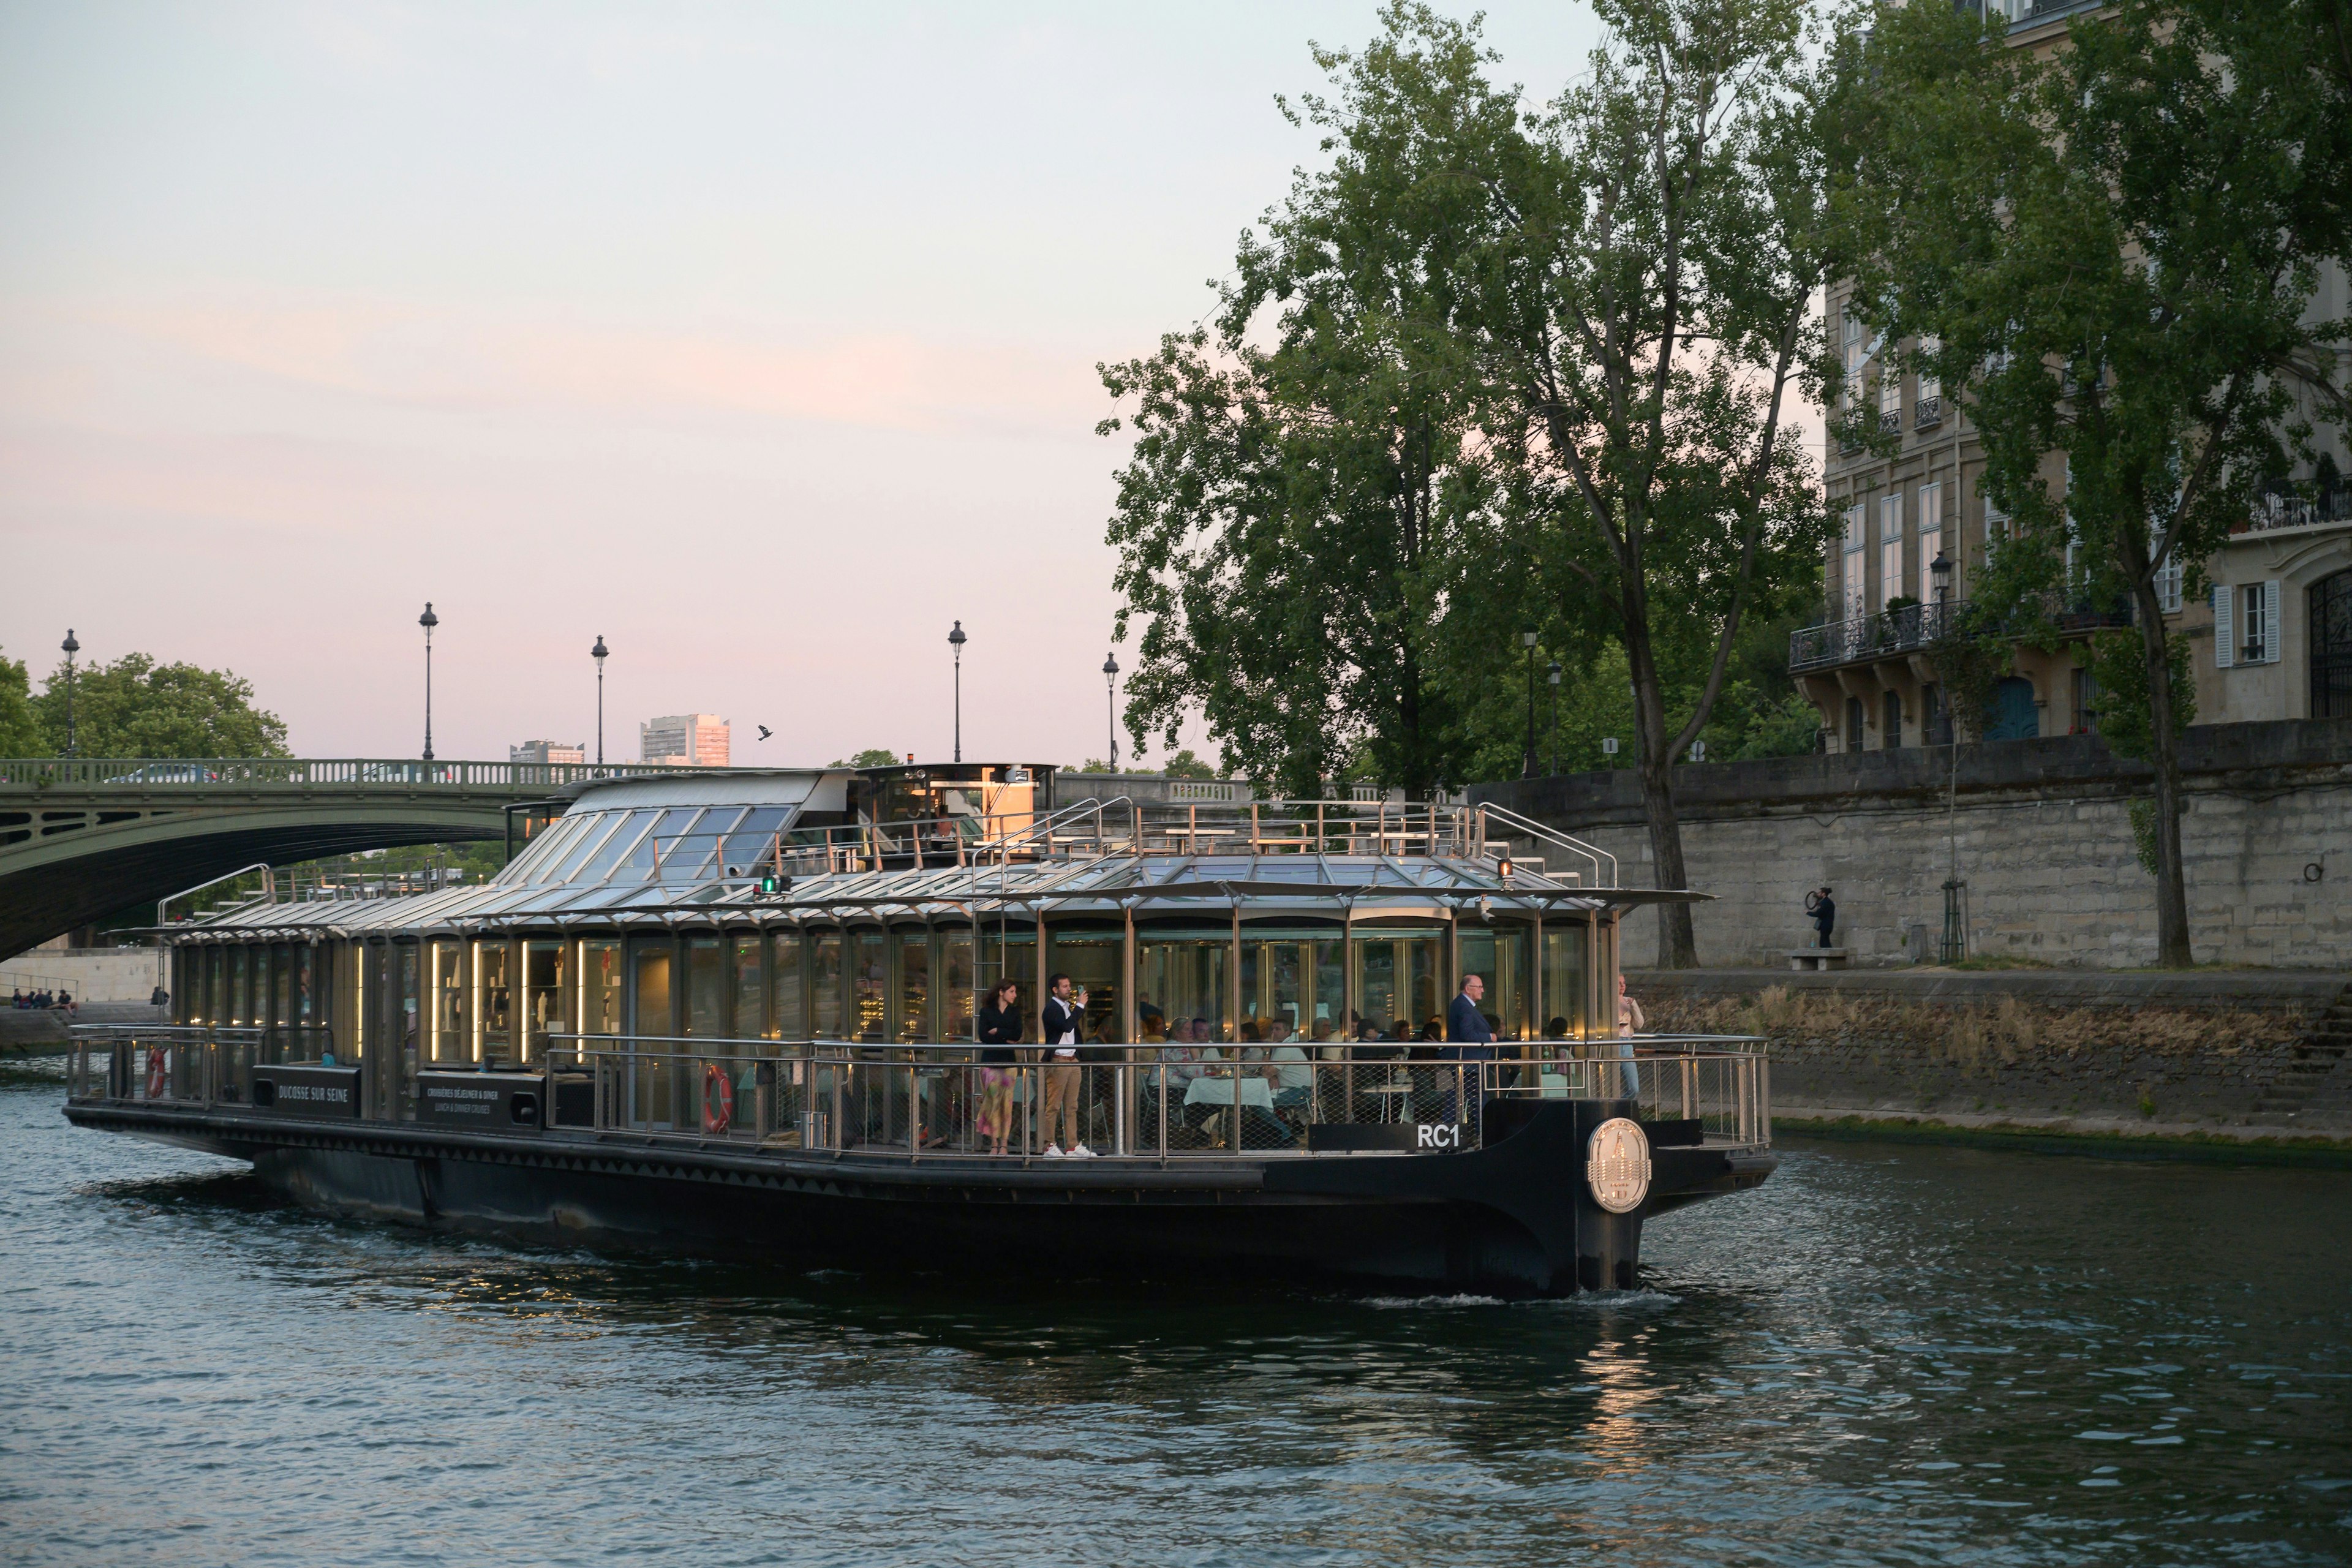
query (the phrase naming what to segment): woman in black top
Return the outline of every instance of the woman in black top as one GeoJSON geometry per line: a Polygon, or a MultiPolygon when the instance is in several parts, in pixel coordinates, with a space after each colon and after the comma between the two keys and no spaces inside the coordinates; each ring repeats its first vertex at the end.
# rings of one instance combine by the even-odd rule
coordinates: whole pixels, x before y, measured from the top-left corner
{"type": "Polygon", "coordinates": [[[991,1153],[1003,1156],[1013,1122],[1013,1090],[1017,1079],[1014,1047],[1022,1038],[1023,1022],[1019,1012],[1017,983],[1001,979],[985,996],[976,1020],[982,1095],[975,1125],[980,1135],[992,1141],[991,1153]]]}

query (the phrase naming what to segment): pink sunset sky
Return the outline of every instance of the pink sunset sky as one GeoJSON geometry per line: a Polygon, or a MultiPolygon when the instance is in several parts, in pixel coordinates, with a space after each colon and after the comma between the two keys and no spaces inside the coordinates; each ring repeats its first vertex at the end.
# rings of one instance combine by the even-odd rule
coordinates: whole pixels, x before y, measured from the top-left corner
{"type": "MultiPolygon", "coordinates": [[[[640,719],[693,710],[731,718],[738,763],[824,762],[871,744],[943,760],[950,743],[949,624],[963,621],[965,754],[1075,763],[1107,743],[1102,665],[1116,608],[1104,529],[1124,447],[1092,433],[1108,409],[1093,370],[1201,317],[1236,240],[1317,152],[1272,100],[1319,86],[1307,42],[1355,46],[1376,29],[1372,3],[963,5],[0,4],[0,649],[44,677],[69,625],[90,659],[138,651],[236,670],[310,756],[415,754],[422,726],[421,607],[435,603],[435,748],[441,757],[503,759],[511,742],[593,736],[593,639],[607,638],[606,755],[633,760],[640,719]]],[[[1583,7],[1512,0],[1485,6],[1502,75],[1545,97],[1579,68],[1597,30],[1583,7]]]]}

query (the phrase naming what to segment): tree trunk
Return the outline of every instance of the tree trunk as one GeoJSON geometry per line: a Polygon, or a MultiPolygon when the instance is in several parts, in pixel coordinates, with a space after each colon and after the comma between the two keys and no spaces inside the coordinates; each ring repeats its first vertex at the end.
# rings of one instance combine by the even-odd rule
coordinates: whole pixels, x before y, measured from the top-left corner
{"type": "Polygon", "coordinates": [[[2178,742],[2174,721],[2170,664],[2161,614],[2151,576],[2141,573],[2134,589],[2134,600],[2147,674],[2152,760],[2155,770],[2158,966],[2187,969],[2192,965],[2179,827],[2180,805],[2178,742]]]}
{"type": "MultiPolygon", "coordinates": [[[[1653,856],[1654,887],[1681,889],[1688,885],[1671,784],[1672,759],[1658,677],[1644,621],[1629,616],[1625,641],[1634,691],[1640,749],[1638,763],[1645,817],[1653,856]]],[[[1658,904],[1658,963],[1661,968],[1679,969],[1697,966],[1690,905],[1681,902],[1658,904]]]]}

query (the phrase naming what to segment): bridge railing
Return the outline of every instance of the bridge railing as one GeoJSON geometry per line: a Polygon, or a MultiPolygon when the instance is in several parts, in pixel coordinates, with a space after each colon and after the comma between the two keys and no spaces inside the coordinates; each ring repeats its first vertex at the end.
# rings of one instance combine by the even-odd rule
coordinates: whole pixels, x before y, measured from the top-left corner
{"type": "Polygon", "coordinates": [[[438,761],[427,763],[411,759],[0,759],[0,786],[61,787],[196,787],[227,785],[410,789],[421,787],[555,787],[600,779],[659,775],[687,771],[671,764],[591,764],[438,761]]]}

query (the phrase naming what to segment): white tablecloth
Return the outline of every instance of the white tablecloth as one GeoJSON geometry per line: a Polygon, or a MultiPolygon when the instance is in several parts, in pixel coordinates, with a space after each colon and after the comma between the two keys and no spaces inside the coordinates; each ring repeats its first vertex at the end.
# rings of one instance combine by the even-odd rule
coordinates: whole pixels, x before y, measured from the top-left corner
{"type": "MultiPolygon", "coordinates": [[[[1188,1105],[1204,1104],[1231,1106],[1234,1101],[1233,1078],[1195,1079],[1187,1090],[1184,1102],[1188,1105]]],[[[1271,1111],[1274,1108],[1272,1089],[1264,1078],[1252,1075],[1240,1079],[1242,1103],[1271,1111]]]]}

